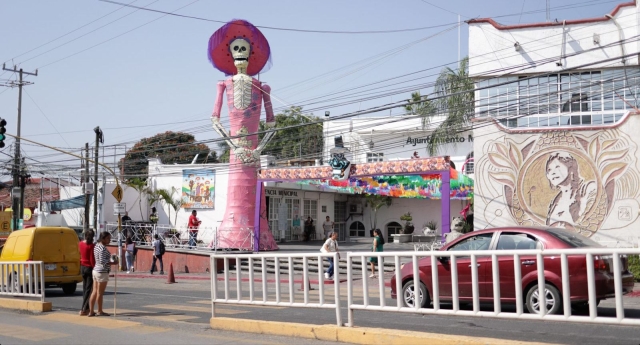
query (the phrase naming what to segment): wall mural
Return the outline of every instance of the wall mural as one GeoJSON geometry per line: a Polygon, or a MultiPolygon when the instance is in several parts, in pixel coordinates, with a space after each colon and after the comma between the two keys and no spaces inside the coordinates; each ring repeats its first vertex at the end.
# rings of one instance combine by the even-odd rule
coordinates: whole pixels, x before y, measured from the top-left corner
{"type": "Polygon", "coordinates": [[[483,153],[476,166],[477,173],[476,200],[481,197],[482,201],[475,213],[482,213],[488,227],[513,223],[526,226],[550,226],[570,229],[589,237],[599,230],[609,230],[621,228],[630,224],[637,219],[640,208],[637,200],[640,195],[640,174],[635,163],[637,145],[624,133],[616,129],[594,132],[551,132],[534,135],[520,135],[514,134],[485,142],[483,153]]]}
{"type": "Polygon", "coordinates": [[[215,191],[215,170],[201,169],[191,169],[187,170],[183,170],[183,175],[181,191],[182,201],[183,201],[182,208],[187,209],[214,209],[215,191]]]}

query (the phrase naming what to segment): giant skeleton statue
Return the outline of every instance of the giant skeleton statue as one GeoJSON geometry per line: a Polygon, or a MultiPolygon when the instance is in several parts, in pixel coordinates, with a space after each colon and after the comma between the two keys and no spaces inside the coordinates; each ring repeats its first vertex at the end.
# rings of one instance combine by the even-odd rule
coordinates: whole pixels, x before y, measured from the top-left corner
{"type": "MultiPolygon", "coordinates": [[[[270,60],[270,48],[267,40],[255,26],[244,20],[233,20],[215,32],[210,38],[208,51],[209,59],[216,68],[231,77],[217,83],[217,96],[212,117],[213,128],[226,141],[230,148],[227,197],[227,204],[222,224],[218,228],[214,245],[222,249],[252,250],[252,239],[254,235],[257,177],[257,172],[260,165],[260,154],[275,132],[267,132],[258,144],[258,134],[262,101],[264,100],[267,128],[273,128],[275,121],[270,96],[270,87],[252,76],[268,69],[270,60]],[[228,133],[219,121],[225,89],[229,111],[229,122],[230,130],[228,133]]],[[[278,249],[267,223],[265,195],[261,195],[259,250],[274,250],[278,249]]]]}

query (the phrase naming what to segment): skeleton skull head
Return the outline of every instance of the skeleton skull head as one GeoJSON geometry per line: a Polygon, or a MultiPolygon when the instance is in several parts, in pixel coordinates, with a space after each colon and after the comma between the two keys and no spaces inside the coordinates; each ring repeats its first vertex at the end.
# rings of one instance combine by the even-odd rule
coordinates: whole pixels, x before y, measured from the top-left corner
{"type": "Polygon", "coordinates": [[[230,50],[234,60],[234,65],[238,68],[246,69],[248,65],[248,60],[250,53],[251,48],[250,43],[245,39],[239,38],[234,40],[230,44],[230,50]]]}

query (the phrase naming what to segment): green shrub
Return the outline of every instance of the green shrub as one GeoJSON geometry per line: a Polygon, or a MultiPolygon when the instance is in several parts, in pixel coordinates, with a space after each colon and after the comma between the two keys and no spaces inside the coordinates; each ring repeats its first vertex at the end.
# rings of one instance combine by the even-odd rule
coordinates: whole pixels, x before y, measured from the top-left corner
{"type": "Polygon", "coordinates": [[[629,255],[628,261],[629,271],[633,274],[636,281],[640,281],[640,256],[638,255],[629,255]]]}

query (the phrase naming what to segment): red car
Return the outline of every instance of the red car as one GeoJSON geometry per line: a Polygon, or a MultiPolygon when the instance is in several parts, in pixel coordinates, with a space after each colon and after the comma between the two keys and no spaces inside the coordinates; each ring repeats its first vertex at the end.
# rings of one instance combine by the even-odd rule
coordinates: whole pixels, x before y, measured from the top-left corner
{"type": "MultiPolygon", "coordinates": [[[[480,255],[483,250],[509,250],[582,248],[603,247],[596,242],[569,230],[554,228],[513,227],[489,229],[468,233],[445,245],[440,251],[459,251],[476,250],[480,255]]],[[[587,272],[585,255],[569,255],[568,260],[570,275],[570,302],[574,311],[583,312],[588,310],[587,272]]],[[[563,298],[562,294],[561,263],[558,256],[544,256],[547,313],[561,313],[563,298]]],[[[523,296],[526,307],[532,313],[539,313],[536,256],[520,256],[521,266],[523,296]]],[[[594,256],[597,301],[614,296],[613,259],[607,256],[594,256]]],[[[502,303],[515,304],[515,289],[513,256],[499,256],[500,294],[502,303]]],[[[477,255],[479,294],[480,302],[493,302],[492,262],[490,256],[482,257],[477,255]]],[[[472,302],[471,263],[470,257],[457,257],[459,301],[464,302],[472,302]]],[[[431,257],[419,259],[420,291],[420,303],[423,308],[429,307],[432,298],[431,257]]],[[[438,260],[438,278],[440,300],[447,302],[452,300],[451,269],[448,256],[438,260]]],[[[413,263],[408,263],[401,267],[402,287],[402,297],[405,306],[412,307],[414,302],[413,263]]],[[[626,256],[621,256],[623,294],[633,291],[634,278],[628,269],[628,262],[626,256]]],[[[392,298],[397,298],[395,273],[390,282],[392,298]]]]}

